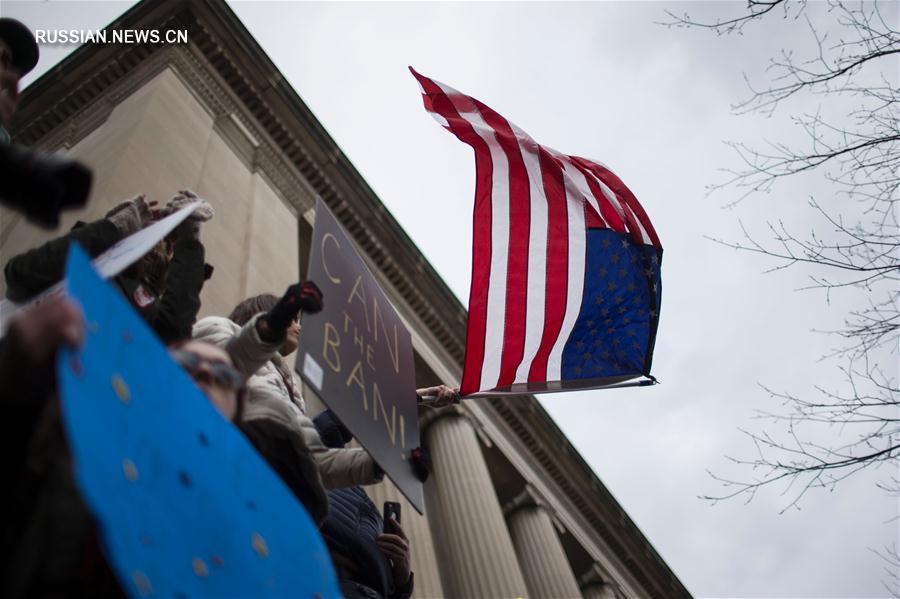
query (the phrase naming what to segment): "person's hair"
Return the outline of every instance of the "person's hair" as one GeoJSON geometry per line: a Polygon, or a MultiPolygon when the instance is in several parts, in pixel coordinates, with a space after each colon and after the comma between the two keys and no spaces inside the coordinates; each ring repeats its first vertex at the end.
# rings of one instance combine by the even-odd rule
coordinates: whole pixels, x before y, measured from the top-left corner
{"type": "Polygon", "coordinates": [[[229,320],[243,327],[252,317],[261,312],[267,312],[273,308],[277,303],[279,298],[272,294],[267,293],[248,298],[239,303],[228,316],[229,320]]]}
{"type": "Polygon", "coordinates": [[[162,296],[166,289],[169,260],[166,248],[165,243],[161,242],[152,249],[141,259],[143,268],[143,274],[142,283],[150,287],[153,292],[158,296],[162,296]]]}

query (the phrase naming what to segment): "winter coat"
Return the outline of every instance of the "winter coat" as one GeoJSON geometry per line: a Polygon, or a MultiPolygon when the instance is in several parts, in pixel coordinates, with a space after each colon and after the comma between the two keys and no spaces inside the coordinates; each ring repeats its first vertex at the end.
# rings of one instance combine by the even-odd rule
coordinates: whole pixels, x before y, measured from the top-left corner
{"type": "MultiPolygon", "coordinates": [[[[332,490],[327,491],[329,508],[328,516],[319,529],[330,551],[338,554],[356,566],[351,576],[342,572],[340,578],[364,585],[376,591],[385,599],[409,599],[413,590],[413,577],[402,587],[395,587],[390,562],[377,546],[376,537],[383,532],[383,521],[378,509],[360,486],[332,490]]],[[[328,410],[317,416],[314,421],[321,437],[329,447],[341,447],[353,437],[328,410]]]]}
{"type": "MultiPolygon", "coordinates": [[[[188,338],[200,307],[200,293],[208,270],[204,263],[205,247],[196,239],[183,239],[175,242],[173,256],[168,268],[165,291],[159,297],[140,282],[122,273],[115,280],[122,292],[165,344],[188,338]]],[[[76,240],[94,258],[121,240],[121,234],[110,221],[102,219],[76,228],[68,234],[11,258],[4,269],[7,285],[7,297],[14,302],[23,302],[53,285],[63,278],[70,240],[76,240]]]]}
{"type": "Polygon", "coordinates": [[[328,448],[322,442],[311,419],[306,415],[305,403],[300,394],[300,386],[291,368],[277,352],[282,342],[268,343],[260,338],[255,325],[260,315],[256,315],[243,328],[224,317],[206,317],[197,322],[193,331],[194,338],[226,349],[239,370],[248,377],[248,394],[243,416],[244,421],[259,419],[273,419],[289,427],[301,436],[317,464],[325,487],[334,488],[378,483],[384,475],[369,454],[362,449],[342,448],[328,448]]]}

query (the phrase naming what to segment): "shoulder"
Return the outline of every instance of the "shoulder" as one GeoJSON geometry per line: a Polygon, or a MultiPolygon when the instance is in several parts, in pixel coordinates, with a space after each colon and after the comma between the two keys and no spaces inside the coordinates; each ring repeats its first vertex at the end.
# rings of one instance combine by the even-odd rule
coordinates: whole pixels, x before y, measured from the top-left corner
{"type": "Polygon", "coordinates": [[[194,339],[216,343],[226,341],[237,334],[241,330],[240,326],[227,318],[216,316],[211,316],[200,319],[194,325],[192,335],[194,339]]]}

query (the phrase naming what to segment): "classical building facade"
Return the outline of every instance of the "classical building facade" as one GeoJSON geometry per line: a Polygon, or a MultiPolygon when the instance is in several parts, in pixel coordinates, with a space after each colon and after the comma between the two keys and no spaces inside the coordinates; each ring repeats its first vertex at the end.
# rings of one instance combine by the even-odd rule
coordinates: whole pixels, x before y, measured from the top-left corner
{"type": "MultiPolygon", "coordinates": [[[[163,203],[176,189],[191,188],[213,203],[218,214],[204,229],[203,240],[215,273],[203,290],[201,315],[226,314],[242,298],[266,291],[279,292],[302,276],[307,262],[316,198],[322,198],[350,234],[412,333],[418,384],[458,384],[463,359],[466,311],[226,4],[220,0],[144,0],[110,26],[119,29],[185,29],[190,34],[187,45],[96,45],[81,47],[25,91],[12,130],[16,142],[52,151],[65,151],[95,169],[95,186],[87,209],[64,216],[63,231],[75,221],[97,219],[118,202],[142,193],[163,203]]],[[[691,596],[536,400],[527,398],[485,399],[420,414],[422,437],[433,457],[434,473],[426,485],[426,516],[420,516],[406,503],[403,521],[412,541],[417,597],[499,597],[675,598],[691,596]]],[[[0,211],[0,257],[3,261],[52,237],[7,210],[0,211]]],[[[407,503],[389,482],[369,489],[377,504],[388,498],[407,503]]]]}

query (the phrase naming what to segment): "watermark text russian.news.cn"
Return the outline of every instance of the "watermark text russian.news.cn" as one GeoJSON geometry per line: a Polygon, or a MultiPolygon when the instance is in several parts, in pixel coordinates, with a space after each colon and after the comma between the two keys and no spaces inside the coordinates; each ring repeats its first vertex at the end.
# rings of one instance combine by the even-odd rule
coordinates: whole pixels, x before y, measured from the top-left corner
{"type": "Polygon", "coordinates": [[[156,29],[106,29],[102,30],[62,29],[35,29],[34,33],[37,44],[48,45],[116,44],[142,44],[147,43],[158,44],[162,43],[171,44],[188,44],[188,31],[175,29],[160,30],[156,29]]]}

